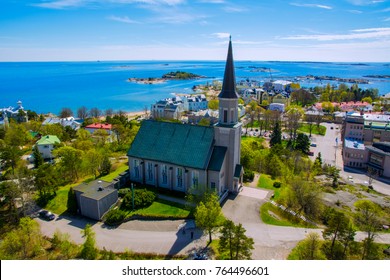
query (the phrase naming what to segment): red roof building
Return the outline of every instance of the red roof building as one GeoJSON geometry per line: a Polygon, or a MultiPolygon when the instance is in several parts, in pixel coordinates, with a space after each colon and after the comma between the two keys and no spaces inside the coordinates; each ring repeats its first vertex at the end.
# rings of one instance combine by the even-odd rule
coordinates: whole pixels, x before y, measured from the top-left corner
{"type": "Polygon", "coordinates": [[[103,123],[105,124],[99,123],[95,123],[88,125],[84,128],[92,134],[95,131],[99,129],[101,129],[106,130],[110,135],[112,131],[112,124],[103,123]]]}

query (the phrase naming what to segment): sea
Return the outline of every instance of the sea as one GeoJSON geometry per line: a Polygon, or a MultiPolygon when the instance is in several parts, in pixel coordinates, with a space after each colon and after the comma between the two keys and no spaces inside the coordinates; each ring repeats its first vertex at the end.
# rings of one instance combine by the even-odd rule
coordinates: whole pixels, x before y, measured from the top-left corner
{"type": "MultiPolygon", "coordinates": [[[[103,111],[107,109],[120,110],[130,112],[141,111],[146,108],[150,109],[151,104],[163,98],[171,97],[178,93],[193,93],[192,86],[210,83],[216,80],[222,80],[226,61],[94,61],[92,62],[0,62],[0,109],[11,106],[16,107],[18,100],[22,101],[23,107],[39,113],[51,113],[58,114],[63,107],[71,108],[75,114],[78,108],[82,106],[89,108],[97,107],[103,111]],[[193,80],[172,80],[159,84],[144,84],[129,82],[127,78],[140,78],[159,77],[171,71],[186,71],[205,77],[193,80]]],[[[319,76],[330,76],[342,78],[362,78],[370,80],[368,84],[358,84],[362,89],[378,88],[380,96],[390,92],[390,78],[366,78],[365,75],[390,75],[390,63],[345,63],[311,62],[257,61],[235,61],[236,80],[254,80],[260,83],[271,80],[285,79],[293,80],[298,77],[310,75],[319,76]]],[[[340,83],[336,81],[317,81],[305,79],[299,81],[302,87],[313,87],[329,83],[336,86],[340,83]]]]}

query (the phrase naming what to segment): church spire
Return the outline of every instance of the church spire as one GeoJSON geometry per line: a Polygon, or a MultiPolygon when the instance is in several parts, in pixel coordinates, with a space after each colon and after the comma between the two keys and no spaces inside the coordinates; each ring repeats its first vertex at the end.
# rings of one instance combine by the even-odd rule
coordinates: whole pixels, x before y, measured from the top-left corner
{"type": "Polygon", "coordinates": [[[235,75],[233,57],[232,46],[231,37],[230,35],[229,42],[228,53],[226,63],[224,77],[223,81],[222,90],[218,96],[220,98],[233,99],[237,99],[240,97],[239,96],[236,91],[236,86],[235,75]]]}

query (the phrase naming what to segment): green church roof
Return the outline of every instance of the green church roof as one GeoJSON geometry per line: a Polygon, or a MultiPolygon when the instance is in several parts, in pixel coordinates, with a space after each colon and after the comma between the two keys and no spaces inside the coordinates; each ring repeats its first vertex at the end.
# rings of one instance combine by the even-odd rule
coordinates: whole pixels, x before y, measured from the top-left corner
{"type": "Polygon", "coordinates": [[[37,145],[54,145],[56,143],[60,143],[60,141],[58,137],[54,135],[45,135],[47,136],[42,136],[41,139],[36,142],[37,145]]]}
{"type": "Polygon", "coordinates": [[[127,154],[129,156],[143,159],[163,162],[181,166],[199,169],[206,169],[210,158],[214,139],[214,131],[213,127],[197,126],[185,124],[162,122],[147,120],[142,122],[141,126],[127,154]]]}

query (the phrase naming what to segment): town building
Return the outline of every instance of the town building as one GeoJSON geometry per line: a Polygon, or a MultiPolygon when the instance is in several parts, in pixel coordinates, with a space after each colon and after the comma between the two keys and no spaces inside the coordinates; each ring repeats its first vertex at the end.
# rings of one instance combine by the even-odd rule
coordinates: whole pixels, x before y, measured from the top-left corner
{"type": "Polygon", "coordinates": [[[87,183],[83,183],[73,188],[76,198],[78,209],[80,214],[86,217],[96,220],[100,220],[107,211],[117,202],[118,198],[118,191],[114,188],[113,184],[103,181],[97,180],[87,183]]]}
{"type": "Polygon", "coordinates": [[[273,82],[272,81],[273,89],[276,93],[277,92],[289,91],[289,88],[292,83],[291,81],[283,80],[277,80],[273,82]]]}
{"type": "Polygon", "coordinates": [[[151,106],[151,118],[154,119],[180,119],[181,115],[185,111],[184,107],[184,103],[182,99],[180,97],[176,96],[177,97],[163,99],[157,102],[151,106]]]}
{"type": "Polygon", "coordinates": [[[92,135],[96,130],[105,130],[110,136],[112,133],[112,124],[104,123],[105,124],[99,123],[95,123],[85,126],[85,130],[89,131],[92,135]]]}
{"type": "Polygon", "coordinates": [[[382,172],[385,170],[390,169],[390,161],[387,159],[388,155],[388,146],[390,142],[390,115],[378,114],[373,114],[353,113],[348,115],[347,113],[342,130],[343,152],[342,151],[344,165],[353,168],[365,169],[377,167],[377,174],[383,176],[388,177],[388,172],[382,172]],[[384,169],[380,172],[380,168],[384,169]]]}
{"type": "Polygon", "coordinates": [[[64,127],[66,127],[68,126],[75,130],[77,130],[81,127],[81,123],[78,121],[73,117],[64,118],[52,117],[47,117],[42,124],[43,126],[48,125],[59,124],[64,127]]]}
{"type": "Polygon", "coordinates": [[[204,110],[208,109],[208,102],[205,95],[203,94],[199,94],[195,95],[187,95],[182,97],[183,103],[183,107],[184,111],[195,111],[204,110]]]}
{"type": "Polygon", "coordinates": [[[53,159],[54,157],[52,153],[53,149],[54,149],[55,145],[61,143],[61,142],[57,136],[53,135],[47,135],[42,137],[37,141],[35,145],[37,148],[40,154],[42,155],[43,159],[53,159]]]}
{"type": "Polygon", "coordinates": [[[238,192],[242,184],[243,169],[240,163],[241,131],[243,126],[238,120],[238,102],[239,96],[236,91],[232,44],[230,39],[222,89],[219,95],[219,112],[218,123],[213,126],[199,126],[187,124],[160,122],[149,120],[143,121],[139,130],[128,152],[130,176],[131,181],[180,192],[187,192],[190,188],[205,187],[215,190],[222,199],[230,192],[238,192]]]}
{"type": "Polygon", "coordinates": [[[282,113],[284,113],[285,109],[285,104],[279,103],[271,103],[269,106],[269,110],[274,111],[278,111],[282,113]]]}
{"type": "Polygon", "coordinates": [[[6,108],[0,108],[0,112],[2,113],[3,121],[6,114],[8,120],[7,121],[12,118],[18,122],[28,122],[28,119],[27,112],[22,105],[22,102],[18,100],[17,105],[18,106],[14,107],[10,106],[6,108]]]}

